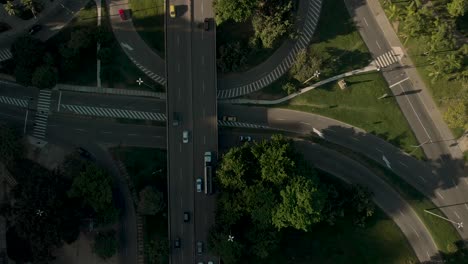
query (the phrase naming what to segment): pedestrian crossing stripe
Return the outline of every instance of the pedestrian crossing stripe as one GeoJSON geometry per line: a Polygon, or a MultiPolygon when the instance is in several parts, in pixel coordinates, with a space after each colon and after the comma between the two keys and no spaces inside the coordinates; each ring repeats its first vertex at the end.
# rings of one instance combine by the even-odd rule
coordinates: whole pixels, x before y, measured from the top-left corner
{"type": "Polygon", "coordinates": [[[399,60],[399,58],[397,54],[392,50],[379,56],[375,59],[375,61],[378,67],[383,68],[398,62],[399,60]]]}
{"type": "Polygon", "coordinates": [[[2,49],[4,50],[0,50],[0,61],[4,61],[12,58],[13,56],[10,50],[8,49],[2,49]]]}
{"type": "Polygon", "coordinates": [[[21,107],[26,108],[28,104],[28,100],[15,98],[12,97],[0,96],[0,103],[8,104],[17,106],[21,107]]]}
{"type": "Polygon", "coordinates": [[[90,106],[74,105],[62,104],[61,107],[71,112],[78,114],[93,116],[105,117],[114,118],[118,118],[137,119],[142,120],[163,121],[167,120],[165,114],[161,113],[149,112],[130,110],[119,109],[111,108],[107,108],[90,106]]]}
{"type": "Polygon", "coordinates": [[[37,107],[34,124],[33,136],[39,139],[45,139],[48,119],[48,116],[50,107],[51,99],[50,99],[52,91],[48,90],[41,90],[38,97],[37,107]]]}

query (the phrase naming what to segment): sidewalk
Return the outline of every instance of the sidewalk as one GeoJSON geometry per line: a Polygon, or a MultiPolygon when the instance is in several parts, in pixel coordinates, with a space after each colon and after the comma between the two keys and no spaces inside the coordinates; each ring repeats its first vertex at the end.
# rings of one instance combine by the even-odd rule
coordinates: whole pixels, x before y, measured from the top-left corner
{"type": "Polygon", "coordinates": [[[222,100],[221,103],[245,104],[273,105],[280,104],[284,102],[292,99],[300,95],[318,87],[325,84],[342,78],[360,74],[378,70],[377,66],[373,65],[376,63],[371,63],[370,65],[365,67],[361,69],[355,70],[345,73],[323,80],[312,85],[302,89],[297,92],[282,98],[274,100],[264,100],[242,99],[234,99],[222,100]]]}
{"type": "MultiPolygon", "coordinates": [[[[444,121],[440,112],[431,96],[430,91],[420,77],[414,64],[409,57],[405,49],[390,23],[383,9],[378,0],[367,0],[367,3],[370,9],[390,46],[395,47],[400,47],[404,54],[403,58],[401,60],[401,65],[406,66],[404,71],[410,79],[414,86],[421,89],[420,96],[425,108],[442,138],[447,139],[453,139],[454,137],[451,131],[444,121]]],[[[463,154],[459,148],[455,148],[447,147],[453,159],[463,160],[463,154]]]]}
{"type": "Polygon", "coordinates": [[[110,94],[115,95],[125,95],[132,96],[151,97],[165,99],[167,94],[159,92],[154,92],[142,90],[121,89],[113,88],[101,88],[97,87],[81,86],[62,84],[57,84],[54,90],[73,91],[77,92],[92,93],[110,94]]]}

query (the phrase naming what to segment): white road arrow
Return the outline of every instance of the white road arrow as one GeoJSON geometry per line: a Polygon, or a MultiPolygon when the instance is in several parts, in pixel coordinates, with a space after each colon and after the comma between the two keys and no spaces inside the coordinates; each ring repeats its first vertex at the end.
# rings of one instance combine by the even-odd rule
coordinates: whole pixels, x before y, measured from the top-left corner
{"type": "Polygon", "coordinates": [[[382,158],[385,163],[386,163],[387,167],[391,169],[390,163],[387,158],[383,155],[382,158]]]}
{"type": "Polygon", "coordinates": [[[313,132],[319,136],[319,137],[324,138],[323,133],[315,128],[313,128],[313,132]]]}
{"type": "Polygon", "coordinates": [[[129,45],[126,43],[122,42],[120,43],[122,47],[127,49],[131,51],[133,51],[133,48],[129,45]]]}

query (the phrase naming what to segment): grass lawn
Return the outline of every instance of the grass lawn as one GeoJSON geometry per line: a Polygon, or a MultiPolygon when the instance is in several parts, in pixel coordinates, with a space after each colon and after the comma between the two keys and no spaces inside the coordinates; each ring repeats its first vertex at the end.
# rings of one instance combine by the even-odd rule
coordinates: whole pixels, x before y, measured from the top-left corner
{"type": "Polygon", "coordinates": [[[281,250],[266,261],[259,262],[275,264],[291,263],[304,264],[309,263],[334,264],[343,263],[370,264],[381,263],[396,264],[417,263],[417,259],[409,244],[403,234],[395,223],[390,219],[377,207],[375,213],[369,220],[365,228],[356,227],[350,221],[340,220],[333,227],[325,223],[316,225],[307,233],[295,231],[288,231],[283,234],[282,242],[280,246],[281,250]]]}
{"type": "MultiPolygon", "coordinates": [[[[150,78],[137,67],[127,56],[115,38],[113,38],[113,42],[110,46],[112,50],[113,62],[112,64],[108,66],[102,65],[101,72],[105,71],[105,68],[109,69],[110,74],[102,74],[102,86],[106,87],[117,88],[131,89],[146,90],[158,92],[164,91],[164,87],[150,78]],[[141,86],[136,82],[140,78],[144,81],[141,86]]],[[[108,32],[112,32],[107,10],[106,8],[103,8],[102,13],[103,18],[102,25],[110,31],[108,32]]]]}
{"type": "MultiPolygon", "coordinates": [[[[74,71],[62,74],[59,77],[59,83],[73,84],[77,85],[96,86],[97,78],[96,73],[97,69],[96,56],[96,46],[94,45],[89,49],[83,50],[80,56],[79,65],[77,68],[79,72],[74,71]]],[[[81,10],[75,18],[55,35],[45,43],[49,46],[53,46],[58,47],[61,43],[65,43],[69,40],[72,31],[84,28],[97,28],[97,13],[96,6],[94,1],[89,1],[85,8],[81,10]]]]}
{"type": "Polygon", "coordinates": [[[139,34],[142,38],[149,46],[163,57],[164,57],[165,48],[164,39],[164,0],[130,0],[129,5],[131,9],[132,19],[134,26],[139,34]]]}
{"type": "Polygon", "coordinates": [[[339,152],[357,161],[365,166],[378,176],[379,176],[394,188],[411,206],[423,222],[433,238],[439,250],[446,258],[447,263],[467,263],[468,260],[463,256],[467,254],[460,251],[457,246],[461,238],[453,226],[446,221],[424,212],[424,210],[429,210],[434,213],[440,215],[444,215],[441,211],[437,209],[435,205],[426,197],[406,182],[400,177],[391,171],[372,160],[359,153],[354,152],[341,146],[322,140],[314,138],[313,141],[339,152]]]}
{"type": "MultiPolygon", "coordinates": [[[[418,145],[416,140],[406,120],[400,110],[394,98],[387,98],[380,100],[376,99],[385,93],[390,93],[385,81],[379,72],[345,78],[349,88],[343,91],[334,83],[330,83],[295,98],[281,107],[319,114],[343,121],[366,130],[368,132],[377,135],[408,152],[415,150],[411,145],[418,145]]],[[[420,149],[412,154],[421,159],[424,155],[420,149]]]]}

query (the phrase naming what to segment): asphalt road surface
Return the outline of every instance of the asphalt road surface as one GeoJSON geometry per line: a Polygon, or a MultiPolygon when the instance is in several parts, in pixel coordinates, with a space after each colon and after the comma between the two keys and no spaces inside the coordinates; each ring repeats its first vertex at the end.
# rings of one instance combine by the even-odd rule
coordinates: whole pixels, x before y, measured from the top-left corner
{"type": "MultiPolygon", "coordinates": [[[[204,152],[211,152],[213,157],[213,165],[215,165],[216,156],[218,152],[217,101],[216,58],[216,30],[215,26],[212,0],[192,0],[193,10],[192,47],[192,57],[193,121],[193,157],[195,178],[199,178],[204,179],[204,152]],[[206,31],[203,24],[206,17],[208,20],[208,28],[206,31]]],[[[205,262],[218,260],[213,256],[209,256],[207,250],[207,240],[210,228],[214,223],[215,200],[214,196],[207,195],[202,192],[195,195],[194,200],[194,211],[195,237],[197,242],[203,243],[203,254],[196,256],[195,260],[205,262]]]]}
{"type": "Polygon", "coordinates": [[[171,242],[169,263],[189,263],[193,262],[195,243],[193,220],[188,223],[183,223],[183,212],[194,213],[194,199],[195,189],[193,156],[193,132],[192,79],[191,21],[191,11],[190,1],[186,0],[167,1],[166,0],[166,13],[169,14],[169,8],[171,4],[175,5],[176,17],[172,18],[168,15],[166,17],[166,34],[167,108],[168,123],[167,128],[168,174],[169,238],[171,242]],[[182,136],[184,130],[188,132],[188,143],[183,143],[182,136]],[[174,248],[174,242],[177,238],[181,240],[181,248],[174,248]],[[173,125],[174,119],[178,119],[178,125],[173,125]]]}

